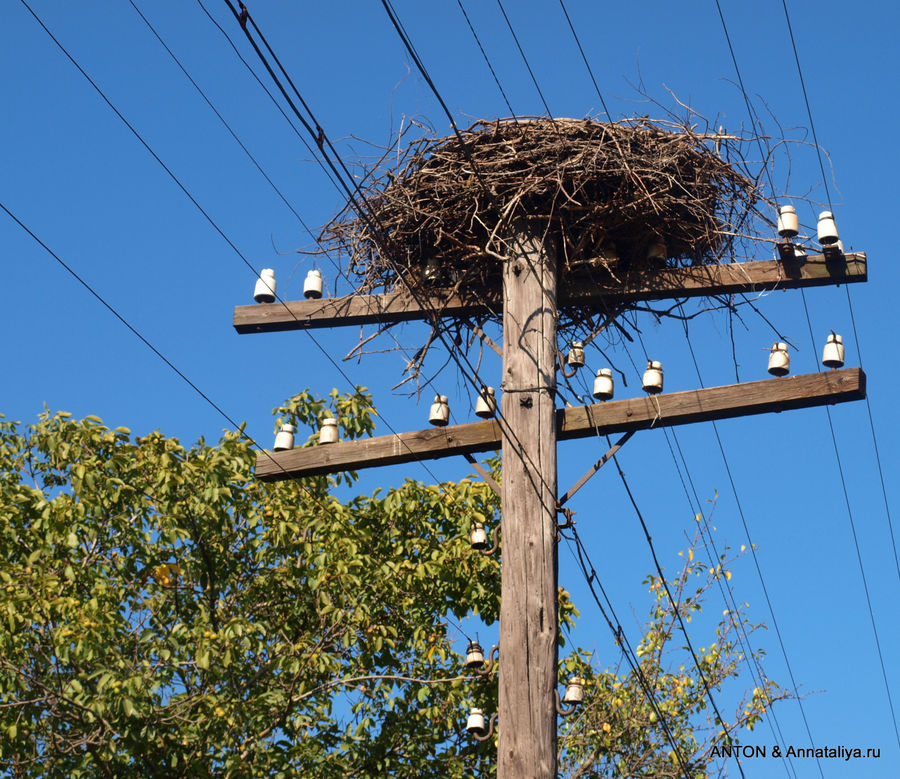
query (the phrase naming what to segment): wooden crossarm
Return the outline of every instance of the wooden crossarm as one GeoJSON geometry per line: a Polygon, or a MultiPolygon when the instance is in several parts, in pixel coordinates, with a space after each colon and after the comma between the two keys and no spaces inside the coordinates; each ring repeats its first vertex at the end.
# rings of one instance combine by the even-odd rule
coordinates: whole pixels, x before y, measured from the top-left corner
{"type": "MultiPolygon", "coordinates": [[[[809,255],[803,263],[788,263],[776,260],[666,269],[651,275],[641,275],[630,281],[627,274],[620,280],[567,282],[560,290],[560,306],[609,306],[631,301],[751,293],[777,289],[788,289],[866,281],[866,254],[854,253],[829,261],[822,255],[809,255]]],[[[332,327],[344,325],[383,324],[430,318],[437,312],[443,318],[465,317],[500,310],[500,300],[486,297],[478,301],[466,301],[458,295],[421,298],[421,305],[405,289],[378,295],[353,295],[340,298],[251,305],[235,307],[233,323],[237,332],[242,334],[332,327]]]]}
{"type": "MultiPolygon", "coordinates": [[[[636,398],[557,410],[557,435],[561,440],[659,427],[671,426],[865,399],[865,375],[859,367],[838,370],[636,398]]],[[[261,480],[272,481],[495,450],[501,447],[501,422],[490,420],[333,444],[301,448],[279,452],[259,452],[256,473],[261,480]]]]}

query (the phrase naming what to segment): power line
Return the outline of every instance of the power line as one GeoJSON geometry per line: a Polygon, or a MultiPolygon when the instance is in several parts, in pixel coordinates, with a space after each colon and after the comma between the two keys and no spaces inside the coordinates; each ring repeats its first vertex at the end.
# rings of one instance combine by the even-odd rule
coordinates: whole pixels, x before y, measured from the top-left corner
{"type": "Polygon", "coordinates": [[[788,9],[786,4],[786,0],[782,0],[783,9],[797,69],[812,134],[827,200],[830,210],[832,209],[831,198],[821,152],[811,110],[805,82],[803,75],[795,39],[788,9]]]}
{"type": "Polygon", "coordinates": [[[463,5],[461,0],[457,0],[458,5],[476,42],[484,60],[490,72],[497,87],[501,94],[511,116],[515,119],[515,114],[508,98],[486,53],[471,21],[463,5]]]}
{"type": "Polygon", "coordinates": [[[295,125],[278,101],[240,52],[230,37],[217,20],[212,15],[201,0],[196,0],[199,6],[229,44],[235,54],[246,69],[265,93],[300,141],[334,186],[338,186],[332,177],[331,173],[322,161],[316,156],[314,151],[305,138],[295,125]]]}
{"type": "Polygon", "coordinates": [[[559,0],[561,8],[574,38],[579,51],[590,76],[591,80],[603,107],[608,119],[612,118],[603,96],[600,90],[593,71],[581,43],[580,39],[563,0],[559,0]]]}
{"type": "MultiPolygon", "coordinates": [[[[717,576],[716,580],[731,623],[737,634],[739,644],[744,652],[751,675],[766,699],[770,716],[766,720],[775,739],[780,740],[782,747],[782,760],[790,776],[791,771],[796,775],[791,758],[787,756],[787,742],[783,734],[766,682],[766,676],[759,658],[754,654],[750,638],[740,614],[733,590],[727,578],[717,576]]],[[[703,515],[700,500],[684,454],[674,428],[670,431],[676,447],[673,450],[668,428],[663,428],[668,446],[686,497],[692,510],[696,509],[699,520],[703,515]],[[676,448],[684,469],[683,476],[675,452],[676,448]],[[692,490],[694,503],[692,504],[687,482],[692,490]]],[[[707,527],[705,531],[705,539],[713,551],[705,547],[711,569],[715,567],[713,560],[721,561],[721,557],[712,534],[707,527]]],[[[700,527],[702,534],[707,522],[701,522],[700,527]]]]}
{"type": "MultiPolygon", "coordinates": [[[[170,177],[215,230],[253,273],[259,279],[259,273],[249,261],[172,171],[150,146],[141,135],[108,98],[96,83],[52,33],[31,8],[25,0],[20,0],[57,46],[86,79],[109,107],[126,126],[170,177]]],[[[331,355],[309,331],[305,330],[307,335],[330,363],[352,387],[356,385],[331,355]]],[[[420,459],[418,461],[435,482],[440,482],[424,461],[420,459]]],[[[384,416],[380,415],[385,425],[391,432],[397,434],[395,430],[384,416]]],[[[275,294],[276,298],[292,316],[296,319],[283,299],[275,294]]]]}
{"type": "MultiPolygon", "coordinates": [[[[284,472],[279,464],[245,429],[243,424],[238,423],[172,362],[116,309],[9,209],[1,200],[0,208],[25,232],[52,257],[81,285],[181,379],[212,408],[229,423],[236,433],[243,438],[284,472]]],[[[336,516],[311,489],[297,482],[298,487],[323,511],[332,517],[336,516]]],[[[469,636],[457,621],[445,614],[444,618],[453,625],[464,636],[470,640],[469,636]]],[[[349,532],[352,527],[344,520],[337,516],[338,522],[349,532]]]]}
{"type": "Polygon", "coordinates": [[[585,547],[574,525],[569,529],[576,544],[576,552],[572,553],[579,566],[593,598],[637,680],[640,687],[654,712],[684,776],[688,779],[692,777],[677,745],[667,721],[660,708],[652,688],[641,668],[640,663],[624,631],[585,547]],[[596,582],[607,604],[605,609],[593,586],[596,582]]]}
{"type": "MultiPolygon", "coordinates": [[[[653,560],[654,565],[685,640],[687,648],[697,670],[709,701],[728,742],[732,744],[732,736],[715,701],[706,676],[701,667],[678,606],[673,597],[659,561],[656,552],[650,533],[625,476],[615,454],[612,459],[641,526],[653,560]]],[[[743,778],[744,774],[740,759],[736,756],[737,766],[743,778]]]]}
{"type": "MultiPolygon", "coordinates": [[[[357,196],[362,197],[359,185],[353,178],[325,132],[253,18],[242,3],[240,13],[235,9],[230,0],[225,0],[266,69],[293,110],[309,133],[313,134],[320,151],[335,174],[357,213],[375,235],[381,237],[382,251],[388,248],[384,239],[385,231],[378,224],[372,225],[372,217],[357,200],[357,196]],[[249,32],[248,25],[253,28],[309,116],[309,120],[303,117],[249,32]],[[350,181],[351,187],[346,184],[337,169],[336,164],[340,166],[350,181]],[[331,160],[325,151],[326,144],[334,155],[336,162],[331,160]]],[[[455,348],[448,343],[441,329],[439,312],[422,300],[414,286],[409,284],[388,250],[384,255],[412,296],[425,309],[430,309],[432,314],[432,325],[451,358],[470,382],[478,389],[483,384],[465,353],[462,358],[473,375],[468,375],[455,348]]],[[[483,187],[487,189],[479,171],[443,100],[430,78],[398,18],[394,14],[388,3],[382,0],[384,6],[407,48],[450,118],[457,136],[483,187]]],[[[521,443],[498,409],[497,419],[514,441],[521,443]]],[[[556,506],[547,508],[554,511],[556,506]]]]}
{"type": "MultiPolygon", "coordinates": [[[[816,152],[829,209],[833,210],[826,174],[809,99],[788,9],[785,0],[782,3],[805,105],[816,152]]],[[[870,401],[867,392],[865,401],[877,466],[896,570],[900,581],[900,560],[898,556],[896,538],[887,494],[870,401]]],[[[862,353],[854,314],[849,286],[845,285],[845,293],[860,367],[863,367],[862,353]]]]}
{"type": "MultiPolygon", "coordinates": [[[[751,554],[777,640],[779,644],[806,731],[811,745],[815,748],[815,743],[803,703],[799,693],[799,689],[775,613],[757,553],[756,546],[752,539],[747,521],[732,472],[716,422],[712,420],[711,425],[735,501],[738,512],[751,554]]],[[[684,328],[686,339],[700,387],[705,387],[700,371],[698,362],[685,323],[684,328]]],[[[820,776],[824,776],[820,762],[817,758],[817,764],[820,776]]]]}
{"type": "Polygon", "coordinates": [[[516,33],[513,27],[501,0],[497,0],[498,5],[506,22],[508,28],[512,36],[542,103],[548,116],[552,118],[552,113],[542,91],[516,33]]]}
{"type": "MultiPolygon", "coordinates": [[[[866,603],[873,631],[875,643],[892,720],[896,740],[900,747],[900,734],[883,655],[864,565],[861,554],[846,481],[830,409],[827,405],[826,412],[848,518],[862,581],[866,603]]],[[[811,321],[805,295],[800,295],[809,330],[811,342],[813,342],[813,337],[811,321]]]]}
{"type": "MultiPolygon", "coordinates": [[[[848,517],[855,548],[867,606],[873,630],[875,642],[896,739],[900,747],[900,731],[891,694],[864,565],[860,550],[847,487],[832,417],[830,410],[826,405],[826,412],[848,517]]],[[[781,0],[806,108],[827,200],[831,209],[831,198],[810,104],[789,13],[785,0],[781,0]]],[[[815,343],[810,315],[804,291],[801,288],[801,299],[810,337],[810,344],[815,343]]],[[[868,398],[866,398],[880,478],[883,486],[884,483],[868,398]]],[[[888,511],[889,526],[893,545],[894,540],[893,525],[888,511]]],[[[718,0],[716,0],[724,29],[725,23],[718,0]]],[[[859,344],[858,335],[854,325],[854,335],[859,353],[859,344]]],[[[848,289],[847,298],[852,318],[852,305],[848,289]]],[[[887,507],[886,490],[883,493],[887,507]]],[[[896,564],[896,547],[894,546],[895,560],[896,564]]],[[[737,71],[737,62],[735,58],[734,63],[737,71]]],[[[817,363],[817,370],[821,370],[817,363]]]]}
{"type": "MultiPolygon", "coordinates": [[[[147,19],[133,0],[128,0],[148,28],[154,35],[209,107],[215,114],[234,140],[269,184],[311,238],[318,243],[318,239],[298,212],[265,171],[255,157],[241,140],[236,133],[164,40],[159,33],[147,19]]],[[[323,251],[339,276],[342,272],[339,263],[332,257],[330,252],[323,251]]],[[[410,357],[409,353],[391,332],[392,338],[400,350],[410,357]]],[[[315,157],[317,163],[330,178],[329,170],[315,157]]],[[[274,98],[265,86],[260,81],[259,83],[274,102],[274,98]]],[[[300,138],[312,155],[312,150],[301,135],[300,138]]],[[[287,119],[292,128],[296,129],[282,110],[282,115],[287,119]]],[[[249,68],[248,63],[241,58],[242,62],[249,68]]],[[[220,31],[225,34],[223,29],[219,26],[220,31]]],[[[275,100],[276,107],[280,108],[275,100]]]]}
{"type": "MultiPolygon", "coordinates": [[[[857,536],[835,433],[830,409],[825,408],[845,500],[852,535],[854,542],[868,610],[875,640],[876,650],[881,667],[884,685],[892,718],[892,722],[897,742],[900,746],[900,734],[891,694],[866,577],[865,570],[858,543],[857,536]]],[[[830,202],[830,197],[815,131],[803,77],[792,29],[786,7],[783,0],[784,8],[807,109],[818,157],[824,185],[830,202]]],[[[715,0],[739,82],[754,128],[757,121],[750,105],[727,29],[719,0],[715,0]]],[[[810,343],[815,344],[805,293],[801,288],[801,299],[810,337],[810,343]]],[[[821,774],[821,766],[817,757],[817,762],[821,774]]],[[[772,186],[771,176],[769,175],[770,186],[772,186]]]]}
{"type": "MultiPolygon", "coordinates": [[[[312,231],[295,208],[262,167],[256,158],[249,150],[207,95],[190,74],[156,29],[149,21],[133,0],[128,1],[146,25],[205,102],[259,172],[265,179],[284,204],[296,218],[305,231],[315,240],[315,236],[312,231]]],[[[327,254],[339,272],[340,269],[331,257],[327,254]]]]}

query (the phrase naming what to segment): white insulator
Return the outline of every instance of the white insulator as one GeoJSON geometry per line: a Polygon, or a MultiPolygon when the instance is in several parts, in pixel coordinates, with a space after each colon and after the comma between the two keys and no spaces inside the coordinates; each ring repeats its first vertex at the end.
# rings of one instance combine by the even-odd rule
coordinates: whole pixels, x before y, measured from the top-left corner
{"type": "Polygon", "coordinates": [[[276,286],[275,273],[273,269],[262,269],[254,289],[254,300],[258,303],[271,303],[275,301],[276,297],[276,286]]]}
{"type": "Polygon", "coordinates": [[[567,685],[562,701],[565,704],[579,704],[583,702],[584,693],[583,692],[583,680],[579,677],[575,676],[570,679],[567,685]]]}
{"type": "Polygon", "coordinates": [[[577,368],[582,368],[585,364],[585,354],[582,342],[575,341],[571,343],[571,348],[567,357],[567,363],[570,367],[577,368]]]}
{"type": "Polygon", "coordinates": [[[787,344],[782,342],[777,342],[772,346],[769,357],[768,364],[768,372],[774,376],[784,376],[788,374],[790,369],[790,357],[787,344]]]}
{"type": "Polygon", "coordinates": [[[274,444],[273,451],[280,451],[289,450],[294,447],[294,434],[296,430],[295,426],[290,424],[283,424],[276,435],[274,444]]]}
{"type": "Polygon", "coordinates": [[[613,398],[614,392],[614,383],[611,369],[605,368],[598,370],[593,385],[593,397],[599,400],[605,401],[613,398]]]}
{"type": "Polygon", "coordinates": [[[649,245],[647,253],[647,260],[652,261],[665,261],[667,257],[667,248],[665,243],[661,239],[656,239],[649,245]]]}
{"type": "Polygon", "coordinates": [[[494,388],[490,387],[483,387],[479,394],[475,409],[476,416],[483,418],[491,418],[495,416],[496,412],[496,400],[494,388]]]}
{"type": "Polygon", "coordinates": [[[337,424],[337,420],[330,417],[322,420],[319,435],[319,444],[330,444],[337,443],[339,439],[337,424]]]}
{"type": "Polygon", "coordinates": [[[832,212],[828,211],[822,211],[819,216],[817,228],[817,234],[819,243],[825,246],[833,244],[837,242],[839,237],[835,221],[832,212]]]}
{"type": "Polygon", "coordinates": [[[432,425],[439,426],[446,426],[449,422],[449,406],[447,396],[443,396],[437,395],[430,409],[429,417],[429,421],[432,425]]]}
{"type": "Polygon", "coordinates": [[[780,236],[784,238],[792,238],[798,235],[799,231],[799,221],[794,206],[790,205],[780,206],[778,212],[777,231],[780,236]]]}
{"type": "Polygon", "coordinates": [[[824,347],[822,361],[825,366],[831,368],[841,368],[844,364],[845,351],[841,335],[830,333],[824,347]]]}
{"type": "Polygon", "coordinates": [[[466,730],[470,733],[478,735],[482,735],[486,730],[484,713],[482,709],[476,708],[472,708],[468,717],[466,725],[466,730]]]}
{"type": "Polygon", "coordinates": [[[311,269],[308,273],[304,282],[303,293],[306,299],[318,299],[322,297],[323,291],[323,278],[321,272],[317,269],[311,269]]]}
{"type": "Polygon", "coordinates": [[[475,641],[470,641],[467,648],[466,654],[465,667],[469,669],[479,669],[483,667],[484,663],[483,648],[475,641]]]}
{"type": "Polygon", "coordinates": [[[644,391],[650,394],[656,394],[662,392],[663,388],[663,372],[661,363],[657,361],[649,361],[648,366],[643,375],[642,380],[642,387],[644,391]]]}
{"type": "Polygon", "coordinates": [[[489,545],[487,533],[483,524],[476,522],[472,524],[469,534],[470,545],[473,549],[478,550],[487,549],[489,545]]]}

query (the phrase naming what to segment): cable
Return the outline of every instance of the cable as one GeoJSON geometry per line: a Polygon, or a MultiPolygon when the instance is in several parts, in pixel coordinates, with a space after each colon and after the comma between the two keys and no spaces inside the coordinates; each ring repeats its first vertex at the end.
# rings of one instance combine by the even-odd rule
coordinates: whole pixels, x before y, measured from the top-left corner
{"type": "MultiPolygon", "coordinates": [[[[896,740],[900,746],[900,734],[886,671],[864,567],[860,551],[842,464],[830,409],[826,406],[826,412],[845,500],[852,535],[854,542],[868,610],[873,630],[877,653],[881,667],[885,690],[888,700],[896,740]]],[[[786,20],[806,106],[827,198],[831,208],[830,194],[816,134],[810,106],[791,24],[785,0],[782,0],[786,20]]],[[[752,123],[757,124],[742,80],[719,1],[715,0],[740,84],[752,123]]],[[[815,343],[805,292],[801,289],[801,299],[810,337],[810,344],[815,343]]],[[[893,540],[893,529],[891,525],[891,534],[893,540]]]]}
{"type": "Polygon", "coordinates": [[[457,0],[457,4],[461,11],[476,42],[484,60],[493,78],[496,85],[502,96],[510,115],[515,119],[515,113],[505,92],[484,49],[472,23],[463,5],[461,0],[457,0]]]}
{"type": "MultiPolygon", "coordinates": [[[[25,232],[52,257],[96,299],[197,394],[229,423],[236,432],[283,471],[284,470],[272,456],[246,432],[243,425],[238,423],[176,366],[115,308],[11,211],[4,203],[0,201],[0,208],[25,232]]],[[[353,529],[347,522],[336,515],[309,487],[296,482],[298,487],[305,492],[307,497],[323,511],[333,518],[337,518],[340,523],[349,533],[353,529]]],[[[461,624],[445,613],[442,617],[452,624],[462,635],[471,640],[461,624]]]]}
{"type": "MultiPolygon", "coordinates": [[[[788,9],[785,0],[781,0],[783,7],[805,105],[816,150],[818,162],[829,208],[833,210],[827,178],[822,158],[822,151],[819,145],[812,112],[788,9]]],[[[865,400],[873,445],[891,541],[896,570],[900,580],[900,561],[898,557],[897,546],[893,523],[889,505],[870,401],[867,393],[865,400]]],[[[849,286],[845,284],[845,292],[857,353],[859,357],[860,367],[863,367],[862,354],[854,314],[849,286]]]]}
{"type": "Polygon", "coordinates": [[[579,51],[590,76],[591,80],[603,107],[604,111],[609,119],[611,119],[611,115],[601,92],[578,35],[565,5],[564,0],[559,0],[562,9],[579,51]]]}
{"type": "Polygon", "coordinates": [[[577,553],[571,553],[578,563],[593,598],[637,680],[643,692],[655,714],[682,772],[686,779],[691,779],[692,775],[689,771],[674,739],[665,717],[660,709],[654,693],[641,668],[639,662],[600,580],[574,525],[569,528],[575,541],[577,553]],[[607,604],[605,609],[594,588],[594,581],[598,585],[607,604]],[[607,608],[612,617],[607,614],[607,608]]]}
{"type": "MultiPolygon", "coordinates": [[[[146,26],[153,34],[195,89],[214,113],[228,132],[285,205],[296,218],[305,231],[315,240],[315,237],[311,229],[266,172],[202,89],[193,78],[182,63],[133,0],[128,0],[146,26]]],[[[340,273],[340,269],[331,257],[327,255],[340,273]]]]}
{"type": "MultiPolygon", "coordinates": [[[[792,770],[796,778],[796,773],[791,758],[787,756],[787,742],[784,736],[774,708],[774,703],[765,684],[766,678],[761,662],[755,654],[743,620],[734,617],[741,614],[731,586],[726,577],[723,585],[723,577],[715,577],[732,626],[735,630],[752,676],[759,690],[764,694],[771,717],[766,719],[775,740],[781,743],[782,760],[790,776],[792,770]]],[[[667,444],[691,510],[696,510],[699,519],[703,514],[699,497],[685,457],[674,429],[670,429],[675,445],[674,450],[669,437],[669,429],[663,428],[667,444]],[[683,475],[675,453],[676,448],[684,469],[683,475]],[[694,503],[692,503],[685,476],[693,494],[694,503]]],[[[701,534],[705,535],[704,542],[712,548],[712,552],[705,546],[711,569],[715,566],[713,560],[722,560],[712,534],[708,529],[705,521],[700,524],[701,534]]]]}
{"type": "MultiPolygon", "coordinates": [[[[297,219],[300,224],[310,237],[318,243],[318,239],[297,211],[265,171],[254,156],[248,149],[202,89],[192,77],[179,59],[148,20],[133,0],[128,0],[142,20],[180,69],[242,150],[280,198],[285,205],[297,219]]],[[[339,264],[328,251],[324,251],[339,277],[342,272],[339,264]]],[[[397,340],[395,335],[390,334],[400,350],[410,358],[409,352],[397,340]]],[[[329,172],[316,157],[319,165],[330,178],[329,172]]],[[[307,148],[312,151],[304,139],[300,136],[307,148]]],[[[282,110],[282,115],[288,120],[287,116],[282,110]]],[[[266,91],[268,95],[274,100],[270,92],[266,91]]],[[[245,65],[250,66],[241,58],[245,65]]],[[[276,100],[276,107],[279,107],[276,100]]],[[[224,32],[220,26],[220,31],[224,32]]]]}
{"type": "Polygon", "coordinates": [[[498,5],[506,22],[508,28],[512,36],[542,103],[548,116],[552,118],[552,113],[522,47],[501,0],[497,0],[498,5]]]}
{"type": "MultiPolygon", "coordinates": [[[[385,231],[377,226],[372,226],[371,217],[357,201],[356,196],[362,196],[359,185],[351,175],[330,140],[256,23],[243,4],[239,14],[230,1],[225,0],[266,69],[308,132],[313,133],[312,124],[316,127],[314,137],[327,163],[331,167],[357,213],[376,236],[383,236],[385,231]],[[303,107],[309,113],[310,121],[302,116],[250,34],[248,24],[252,27],[284,76],[303,107]],[[350,180],[351,186],[346,185],[335,165],[324,150],[326,145],[334,154],[336,161],[350,180]]],[[[408,283],[388,251],[385,256],[392,266],[399,279],[404,283],[412,296],[423,310],[430,308],[433,316],[432,325],[449,354],[469,381],[477,388],[483,384],[465,354],[461,356],[474,376],[468,376],[453,346],[448,343],[441,329],[438,312],[421,300],[413,285],[408,283]]],[[[419,59],[400,22],[386,3],[381,0],[402,39],[450,118],[455,132],[483,187],[488,191],[479,171],[444,102],[419,59]]],[[[508,436],[521,447],[521,443],[499,411],[496,417],[508,436]]],[[[546,510],[555,512],[555,506],[545,506],[546,510]]]]}
{"type": "MultiPolygon", "coordinates": [[[[879,661],[897,743],[900,747],[900,730],[898,724],[885,665],[879,636],[866,575],[860,549],[847,486],[830,409],[827,405],[826,412],[848,517],[862,581],[868,611],[873,631],[877,653],[879,661]]],[[[801,295],[811,340],[813,342],[813,337],[811,321],[805,295],[801,295]]]]}
{"type": "Polygon", "coordinates": [[[826,199],[829,205],[829,209],[832,210],[831,198],[821,152],[813,119],[805,83],[800,62],[796,43],[790,18],[785,0],[782,0],[783,9],[798,73],[807,112],[810,123],[810,127],[813,138],[826,195],[826,199]]]}
{"type": "MultiPolygon", "coordinates": [[[[705,674],[701,668],[697,657],[679,609],[672,595],[658,559],[653,542],[645,521],[615,454],[612,459],[644,533],[655,567],[686,642],[687,649],[691,655],[709,700],[728,743],[732,743],[732,737],[716,703],[705,674]]],[[[742,778],[744,774],[739,757],[735,757],[742,778]]]]}
{"type": "MultiPolygon", "coordinates": [[[[173,172],[148,144],[134,127],[120,112],[95,82],[63,46],[31,8],[25,0],[20,0],[57,46],[86,79],[100,96],[164,170],[222,238],[258,279],[259,273],[249,261],[187,189],[173,172]]],[[[356,385],[331,355],[307,328],[306,333],[319,350],[348,383],[352,388],[356,385]]],[[[422,459],[417,460],[436,483],[440,481],[422,459]]],[[[396,435],[396,431],[384,416],[380,415],[386,427],[396,435]]],[[[276,295],[276,298],[292,316],[296,319],[283,299],[276,295]]]]}
{"type": "Polygon", "coordinates": [[[315,152],[273,95],[240,52],[227,33],[206,7],[201,0],[196,1],[210,21],[215,25],[246,69],[266,94],[275,107],[319,166],[334,186],[338,186],[332,177],[331,173],[321,160],[315,156],[315,152]]]}

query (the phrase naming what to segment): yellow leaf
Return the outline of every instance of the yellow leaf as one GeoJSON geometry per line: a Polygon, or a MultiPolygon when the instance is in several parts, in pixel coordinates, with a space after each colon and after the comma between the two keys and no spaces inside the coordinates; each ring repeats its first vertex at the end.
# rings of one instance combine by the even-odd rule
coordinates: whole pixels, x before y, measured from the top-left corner
{"type": "Polygon", "coordinates": [[[690,561],[692,561],[694,556],[694,554],[693,549],[689,549],[688,553],[688,557],[690,561]]]}

